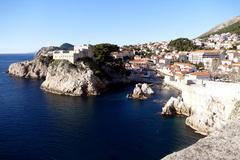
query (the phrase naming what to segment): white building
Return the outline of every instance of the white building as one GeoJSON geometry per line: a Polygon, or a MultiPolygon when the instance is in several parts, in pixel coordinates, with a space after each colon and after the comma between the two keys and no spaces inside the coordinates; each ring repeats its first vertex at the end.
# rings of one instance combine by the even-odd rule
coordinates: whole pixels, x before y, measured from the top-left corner
{"type": "Polygon", "coordinates": [[[77,60],[84,57],[93,57],[93,53],[92,46],[87,44],[88,45],[76,45],[74,46],[74,50],[67,51],[63,50],[59,50],[53,51],[53,59],[56,60],[67,60],[72,63],[74,64],[76,61],[77,60]]]}
{"type": "Polygon", "coordinates": [[[232,61],[237,62],[238,62],[239,56],[240,58],[240,53],[239,53],[235,51],[227,51],[228,59],[232,61]],[[236,61],[236,60],[237,60],[238,61],[236,61]]]}
{"type": "Polygon", "coordinates": [[[189,57],[189,61],[193,63],[193,64],[197,64],[200,63],[200,62],[204,64],[205,68],[210,68],[212,65],[215,59],[216,60],[220,60],[224,58],[223,54],[219,53],[222,51],[216,50],[197,50],[199,51],[194,51],[190,52],[189,57]]]}
{"type": "Polygon", "coordinates": [[[209,80],[210,79],[210,75],[209,72],[205,71],[201,71],[203,72],[194,72],[187,75],[186,75],[185,79],[188,80],[194,80],[192,81],[197,80],[209,80]]]}

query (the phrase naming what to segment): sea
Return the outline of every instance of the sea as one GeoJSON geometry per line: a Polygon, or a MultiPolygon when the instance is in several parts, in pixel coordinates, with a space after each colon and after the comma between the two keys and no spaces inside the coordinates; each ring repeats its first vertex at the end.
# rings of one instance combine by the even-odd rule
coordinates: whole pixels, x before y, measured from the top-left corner
{"type": "Polygon", "coordinates": [[[10,64],[15,62],[33,59],[34,54],[0,54],[0,159],[3,160],[136,160],[158,160],[171,153],[182,149],[189,146],[203,137],[185,125],[185,117],[180,116],[174,117],[164,117],[160,115],[161,109],[166,101],[172,96],[177,94],[175,90],[160,90],[158,94],[145,101],[127,99],[126,95],[132,91],[134,85],[117,87],[99,96],[93,97],[73,97],[50,94],[43,91],[40,88],[42,81],[19,78],[9,76],[6,72],[10,64]]]}

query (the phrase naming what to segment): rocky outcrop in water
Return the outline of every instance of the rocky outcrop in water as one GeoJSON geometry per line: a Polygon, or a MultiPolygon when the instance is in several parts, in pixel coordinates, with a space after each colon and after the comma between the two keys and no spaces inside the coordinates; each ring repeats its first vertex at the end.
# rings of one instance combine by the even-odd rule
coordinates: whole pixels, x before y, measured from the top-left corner
{"type": "Polygon", "coordinates": [[[66,43],[59,47],[50,46],[41,48],[36,54],[34,60],[14,63],[9,66],[8,73],[13,76],[25,78],[40,79],[46,80],[42,83],[41,88],[46,91],[57,94],[75,96],[80,96],[84,95],[88,96],[93,95],[97,95],[108,89],[110,85],[122,83],[129,83],[130,81],[127,76],[127,72],[121,63],[117,61],[109,61],[106,63],[100,62],[92,58],[84,58],[80,59],[74,64],[71,63],[65,60],[53,60],[53,51],[58,50],[68,50],[73,49],[73,45],[66,43]]]}
{"type": "Polygon", "coordinates": [[[26,78],[41,79],[45,78],[47,73],[47,69],[50,62],[50,60],[46,58],[42,59],[36,58],[36,59],[29,61],[20,62],[14,63],[9,66],[8,73],[11,75],[18,77],[26,78]]]}
{"type": "Polygon", "coordinates": [[[192,86],[177,84],[181,91],[181,96],[177,98],[172,97],[165,105],[162,110],[162,115],[168,115],[181,114],[187,116],[186,120],[186,124],[192,128],[197,132],[202,134],[207,135],[217,130],[221,129],[236,111],[236,106],[239,102],[240,98],[240,84],[229,83],[213,82],[207,81],[205,86],[192,85],[192,86]]]}
{"type": "Polygon", "coordinates": [[[74,96],[91,95],[97,95],[101,93],[106,87],[107,86],[106,81],[103,80],[94,74],[93,70],[87,65],[82,62],[81,61],[75,64],[71,64],[70,62],[63,60],[61,61],[55,61],[49,66],[46,78],[44,82],[42,83],[41,88],[46,91],[49,92],[57,94],[74,96]]]}
{"type": "Polygon", "coordinates": [[[154,92],[152,88],[147,84],[146,83],[140,84],[142,83],[137,83],[139,84],[136,84],[132,94],[128,96],[130,97],[128,98],[139,99],[145,99],[149,98],[153,93],[154,95],[154,92]]]}
{"type": "MultiPolygon", "coordinates": [[[[240,147],[240,101],[237,101],[234,105],[232,110],[231,111],[224,124],[225,125],[221,124],[222,126],[216,130],[212,132],[206,137],[200,140],[194,144],[187,148],[177,152],[171,154],[163,158],[163,160],[184,160],[188,159],[199,160],[199,159],[208,160],[213,159],[218,160],[223,159],[227,159],[231,160],[240,159],[240,151],[239,153],[240,147]]],[[[214,107],[215,108],[214,112],[213,109],[208,110],[209,113],[205,112],[206,116],[202,115],[206,119],[210,114],[210,116],[213,121],[212,125],[214,125],[214,123],[218,123],[219,119],[213,120],[216,118],[213,118],[211,112],[215,113],[217,109],[214,107]]],[[[225,111],[220,107],[219,112],[220,111],[225,111]]],[[[200,118],[199,117],[195,117],[196,120],[200,118]]],[[[199,126],[198,122],[193,124],[198,124],[197,126],[199,126]]],[[[212,109],[213,106],[208,106],[212,109]]],[[[219,107],[218,104],[216,107],[219,107]]],[[[218,118],[220,118],[219,116],[218,114],[218,118]]]]}
{"type": "Polygon", "coordinates": [[[184,105],[184,104],[181,97],[180,96],[176,98],[175,97],[171,97],[162,109],[162,115],[174,115],[179,114],[187,116],[190,116],[191,112],[191,108],[188,107],[184,105]]]}
{"type": "Polygon", "coordinates": [[[58,47],[42,47],[37,53],[34,59],[30,61],[26,61],[14,63],[10,65],[8,69],[8,73],[13,76],[24,78],[40,79],[44,79],[45,78],[47,73],[47,69],[49,65],[52,61],[52,59],[51,55],[49,56],[47,56],[48,51],[51,51],[57,48],[58,47]]]}

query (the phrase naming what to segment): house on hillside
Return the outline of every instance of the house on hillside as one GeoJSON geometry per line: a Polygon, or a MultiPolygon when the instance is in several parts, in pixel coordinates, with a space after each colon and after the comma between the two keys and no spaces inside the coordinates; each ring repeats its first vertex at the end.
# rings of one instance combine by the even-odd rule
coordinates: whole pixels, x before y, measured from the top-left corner
{"type": "Polygon", "coordinates": [[[186,75],[185,78],[187,80],[193,80],[191,81],[200,80],[210,80],[210,73],[207,71],[202,71],[200,72],[194,72],[186,75]]]}
{"type": "Polygon", "coordinates": [[[194,64],[196,64],[203,63],[206,69],[208,69],[212,66],[215,61],[215,60],[219,61],[224,58],[224,56],[221,52],[220,50],[196,50],[198,51],[193,51],[189,53],[189,61],[193,63],[194,64]]]}

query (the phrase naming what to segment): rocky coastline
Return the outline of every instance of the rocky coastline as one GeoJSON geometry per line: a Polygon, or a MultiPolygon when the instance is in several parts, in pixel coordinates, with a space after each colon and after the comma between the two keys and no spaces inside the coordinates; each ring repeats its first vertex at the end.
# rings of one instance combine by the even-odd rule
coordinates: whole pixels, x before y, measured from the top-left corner
{"type": "MultiPolygon", "coordinates": [[[[197,154],[200,155],[204,153],[208,153],[208,147],[200,147],[204,144],[208,144],[209,148],[218,152],[216,145],[222,145],[214,142],[223,137],[226,140],[221,142],[222,143],[229,140],[226,146],[239,148],[238,144],[233,147],[231,143],[236,137],[240,139],[240,135],[235,132],[234,127],[238,127],[240,112],[240,95],[239,84],[214,83],[210,82],[203,86],[199,85],[190,85],[190,86],[173,82],[166,82],[163,85],[164,88],[175,88],[181,92],[177,97],[171,97],[164,107],[162,109],[162,115],[169,116],[173,116],[177,114],[184,115],[187,117],[185,123],[199,133],[208,136],[186,149],[168,156],[167,159],[181,159],[182,154],[190,157],[197,154]],[[198,152],[198,148],[202,148],[203,152],[198,152]],[[234,139],[230,139],[232,135],[235,136],[234,139]]],[[[54,47],[50,47],[41,49],[33,60],[29,61],[14,63],[9,66],[8,73],[13,76],[24,78],[39,79],[44,80],[41,86],[41,89],[47,92],[63,95],[72,96],[96,96],[106,91],[112,84],[127,83],[133,82],[125,75],[119,74],[111,68],[105,65],[98,66],[92,59],[85,59],[79,60],[75,65],[65,60],[54,60],[49,56],[44,56],[48,50],[54,49],[54,47]]],[[[135,99],[145,99],[151,96],[154,92],[148,84],[142,83],[144,84],[136,84],[132,94],[130,96],[135,99]]]]}
{"type": "Polygon", "coordinates": [[[167,83],[181,90],[181,94],[177,97],[171,97],[165,105],[162,110],[162,115],[170,115],[181,114],[187,116],[186,120],[186,124],[198,132],[202,134],[207,135],[219,129],[221,129],[235,112],[236,106],[240,100],[239,84],[230,83],[212,82],[208,81],[205,86],[195,85],[176,84],[177,82],[167,83]],[[226,92],[222,93],[222,91],[223,90],[226,92]]]}
{"type": "Polygon", "coordinates": [[[169,85],[179,90],[181,90],[181,94],[177,97],[171,97],[162,109],[162,115],[166,116],[173,116],[177,114],[184,115],[187,117],[185,122],[189,127],[193,128],[196,132],[207,136],[187,148],[177,152],[171,154],[163,158],[164,160],[187,159],[235,159],[239,159],[240,155],[238,151],[240,148],[240,136],[239,132],[240,112],[240,84],[227,83],[215,82],[206,82],[206,86],[202,86],[196,85],[188,86],[184,84],[178,84],[175,82],[166,82],[166,85],[169,85]]]}
{"type": "Polygon", "coordinates": [[[39,79],[43,79],[45,78],[47,74],[47,70],[50,63],[51,62],[47,59],[40,59],[36,58],[36,59],[29,61],[20,62],[14,63],[9,66],[8,73],[13,76],[18,77],[24,78],[39,79]]]}
{"type": "Polygon", "coordinates": [[[50,92],[56,94],[66,95],[73,96],[80,96],[84,95],[88,96],[95,95],[99,95],[104,88],[106,88],[106,83],[96,76],[92,70],[86,65],[82,62],[80,62],[76,65],[74,65],[68,62],[69,61],[58,61],[54,62],[49,66],[46,78],[42,84],[41,87],[44,91],[50,92]]]}
{"type": "Polygon", "coordinates": [[[8,71],[7,71],[9,75],[22,78],[39,79],[45,79],[47,75],[47,70],[50,64],[53,62],[52,57],[53,56],[45,56],[48,52],[59,48],[60,47],[49,46],[51,47],[42,47],[36,54],[33,60],[20,62],[13,63],[9,66],[8,71]]]}
{"type": "Polygon", "coordinates": [[[91,58],[84,58],[73,64],[65,60],[53,60],[52,55],[47,55],[49,50],[50,51],[54,50],[59,48],[51,46],[52,47],[44,47],[37,52],[35,57],[33,60],[21,62],[14,63],[10,65],[7,71],[9,75],[22,78],[37,79],[43,80],[43,83],[41,85],[41,89],[47,92],[55,94],[71,96],[95,96],[100,94],[108,90],[111,85],[115,84],[119,84],[130,83],[131,81],[125,74],[119,73],[110,67],[106,65],[102,64],[100,65],[91,58]]]}

